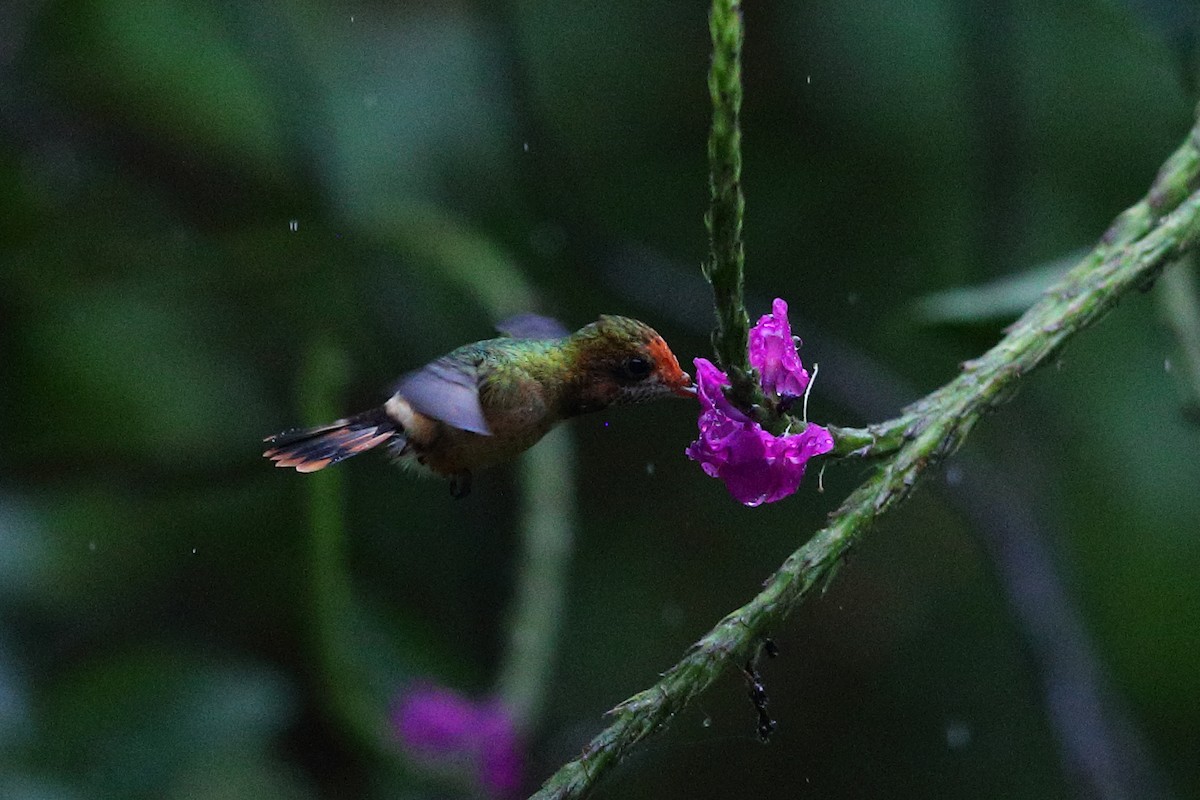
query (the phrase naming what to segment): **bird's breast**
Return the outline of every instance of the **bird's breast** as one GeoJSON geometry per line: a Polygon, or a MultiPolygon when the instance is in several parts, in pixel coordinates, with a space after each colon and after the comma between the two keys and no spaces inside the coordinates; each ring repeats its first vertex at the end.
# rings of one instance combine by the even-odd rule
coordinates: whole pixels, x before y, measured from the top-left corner
{"type": "Polygon", "coordinates": [[[552,427],[539,425],[497,432],[489,436],[442,425],[439,437],[425,451],[417,453],[430,469],[440,474],[451,475],[466,470],[473,470],[512,459],[536,443],[552,427]]]}
{"type": "Polygon", "coordinates": [[[539,408],[508,407],[484,412],[491,435],[480,434],[460,429],[414,409],[398,394],[388,401],[386,408],[389,414],[403,429],[406,442],[400,454],[402,460],[410,459],[438,474],[447,476],[484,467],[513,458],[536,443],[554,426],[555,420],[538,414],[539,408]]]}

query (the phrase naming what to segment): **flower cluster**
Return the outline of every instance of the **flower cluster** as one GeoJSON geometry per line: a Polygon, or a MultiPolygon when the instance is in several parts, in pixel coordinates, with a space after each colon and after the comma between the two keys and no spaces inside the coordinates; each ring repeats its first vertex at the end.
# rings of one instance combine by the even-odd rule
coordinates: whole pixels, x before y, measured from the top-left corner
{"type": "Polygon", "coordinates": [[[498,700],[474,701],[451,690],[427,684],[417,684],[400,695],[392,714],[392,725],[404,752],[415,761],[434,767],[460,770],[470,775],[489,797],[500,798],[512,796],[521,786],[523,761],[520,737],[512,717],[498,700]]]}
{"type": "MultiPolygon", "coordinates": [[[[734,497],[749,507],[777,501],[795,492],[804,474],[807,461],[834,448],[832,437],[827,429],[809,422],[800,433],[777,436],[767,431],[729,401],[723,390],[730,385],[727,375],[705,358],[695,358],[697,392],[702,408],[698,423],[701,435],[685,450],[688,457],[698,462],[708,475],[721,479],[734,497]]],[[[750,364],[759,374],[763,391],[785,408],[804,394],[811,378],[800,362],[787,317],[787,303],[781,299],[775,299],[771,314],[763,316],[749,333],[748,354],[750,364]]]]}

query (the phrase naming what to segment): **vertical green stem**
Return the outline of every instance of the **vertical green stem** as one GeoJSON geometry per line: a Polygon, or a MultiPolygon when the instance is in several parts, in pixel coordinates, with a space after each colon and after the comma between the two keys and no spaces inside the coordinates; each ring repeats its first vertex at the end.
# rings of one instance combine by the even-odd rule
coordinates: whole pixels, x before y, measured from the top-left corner
{"type": "Polygon", "coordinates": [[[713,340],[714,352],[730,376],[735,400],[746,407],[762,399],[757,384],[749,375],[747,359],[748,318],[743,299],[744,269],[744,248],[742,235],[744,200],[741,184],[741,135],[739,118],[742,101],[741,58],[743,31],[739,0],[714,0],[710,16],[713,55],[708,80],[713,112],[708,148],[711,201],[705,222],[709,232],[711,253],[702,270],[713,288],[717,319],[713,340]]]}
{"type": "MultiPolygon", "coordinates": [[[[567,576],[575,528],[575,454],[569,429],[554,431],[522,457],[520,476],[522,499],[521,521],[522,551],[519,557],[513,605],[509,618],[509,641],[497,674],[496,691],[522,730],[534,728],[549,687],[565,603],[567,576]]],[[[510,258],[487,241],[439,212],[408,208],[409,224],[396,227],[409,246],[440,267],[443,273],[466,288],[496,320],[530,309],[537,293],[510,258]]]]}
{"type": "Polygon", "coordinates": [[[1177,345],[1177,355],[1173,369],[1179,376],[1188,407],[1195,411],[1200,409],[1200,294],[1197,283],[1195,258],[1189,255],[1174,269],[1168,270],[1158,279],[1157,296],[1162,316],[1177,345]]]}
{"type": "Polygon", "coordinates": [[[576,523],[574,453],[573,439],[569,428],[558,428],[522,457],[520,475],[522,491],[521,527],[524,545],[520,558],[516,595],[512,611],[508,650],[497,680],[497,692],[521,728],[526,731],[534,726],[543,706],[550,681],[565,605],[567,577],[576,523]]]}
{"type": "MultiPolygon", "coordinates": [[[[309,523],[309,560],[313,632],[319,675],[329,708],[338,721],[369,751],[378,751],[384,735],[384,711],[370,702],[362,689],[364,684],[357,672],[344,634],[353,615],[352,591],[345,562],[345,533],[343,475],[335,469],[306,476],[309,523]]],[[[337,400],[345,384],[347,370],[342,351],[325,337],[317,337],[310,346],[301,370],[298,389],[300,410],[304,421],[313,424],[339,417],[337,400]]]]}

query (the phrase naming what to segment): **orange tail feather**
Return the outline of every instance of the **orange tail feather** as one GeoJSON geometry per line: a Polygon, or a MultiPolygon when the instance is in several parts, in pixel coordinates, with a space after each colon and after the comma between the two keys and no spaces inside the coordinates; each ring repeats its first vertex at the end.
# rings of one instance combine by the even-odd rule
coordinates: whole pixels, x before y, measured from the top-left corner
{"type": "Polygon", "coordinates": [[[291,467],[302,473],[314,472],[370,449],[401,435],[395,424],[383,410],[379,409],[318,427],[307,429],[292,429],[265,438],[264,442],[273,445],[262,454],[278,467],[291,467]]]}

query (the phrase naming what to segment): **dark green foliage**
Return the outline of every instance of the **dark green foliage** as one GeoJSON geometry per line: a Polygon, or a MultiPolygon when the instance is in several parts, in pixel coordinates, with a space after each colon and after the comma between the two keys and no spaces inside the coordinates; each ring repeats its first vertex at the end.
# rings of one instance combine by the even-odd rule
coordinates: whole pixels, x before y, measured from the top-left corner
{"type": "MultiPolygon", "coordinates": [[[[259,438],[323,413],[365,409],[399,373],[490,332],[490,319],[533,307],[577,327],[610,312],[653,323],[684,360],[711,353],[712,299],[705,284],[709,37],[704,3],[286,4],[58,0],[0,11],[0,511],[0,797],[231,798],[392,797],[448,790],[401,762],[382,728],[392,693],[415,675],[483,695],[501,659],[519,541],[516,469],[478,475],[470,499],[454,503],[441,484],[411,480],[369,454],[346,463],[326,485],[270,467],[259,455],[259,438]]],[[[1091,245],[1117,213],[1141,196],[1190,123],[1187,5],[1155,2],[1151,20],[1118,3],[758,3],[745,7],[741,159],[717,141],[729,214],[709,220],[723,263],[743,259],[748,318],[785,296],[807,361],[821,362],[809,418],[855,427],[892,416],[999,340],[1002,311],[962,325],[913,316],[917,299],[951,288],[988,283],[1091,245]],[[750,201],[742,237],[740,185],[750,201]]],[[[742,680],[732,672],[611,777],[598,797],[1062,797],[1078,792],[1046,712],[1036,652],[994,566],[987,526],[962,509],[951,471],[944,487],[930,482],[775,636],[783,654],[759,665],[779,730],[763,748],[742,680]]],[[[1148,298],[1133,297],[1023,385],[1017,400],[976,427],[967,451],[1045,532],[1114,695],[1177,797],[1200,795],[1200,642],[1199,429],[1184,415],[1175,348],[1148,298]]],[[[777,508],[741,509],[681,455],[694,431],[694,407],[681,401],[576,423],[580,520],[561,647],[528,745],[530,790],[600,730],[603,712],[651,683],[726,612],[740,606],[864,476],[857,464],[834,468],[777,508]]],[[[1111,242],[1132,236],[1196,186],[1172,183],[1109,233],[1111,242]]],[[[746,317],[724,325],[722,359],[736,365],[746,317]]],[[[723,293],[743,278],[709,269],[723,293]]],[[[716,63],[716,95],[736,110],[716,63]]]]}

